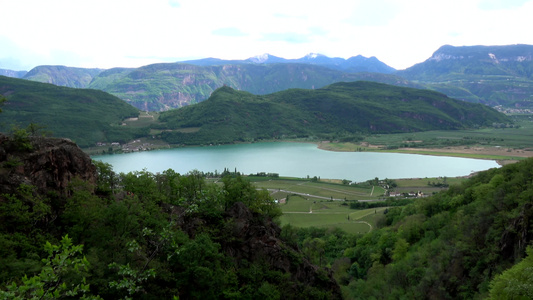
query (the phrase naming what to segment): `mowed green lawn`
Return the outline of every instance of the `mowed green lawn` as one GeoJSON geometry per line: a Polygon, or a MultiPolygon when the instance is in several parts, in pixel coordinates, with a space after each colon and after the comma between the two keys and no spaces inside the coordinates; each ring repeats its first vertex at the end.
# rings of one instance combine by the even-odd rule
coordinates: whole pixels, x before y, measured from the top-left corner
{"type": "Polygon", "coordinates": [[[280,217],[281,225],[290,224],[296,227],[338,227],[350,233],[359,233],[364,234],[375,228],[378,218],[383,217],[383,213],[386,208],[359,210],[350,210],[348,205],[342,205],[344,201],[319,201],[300,196],[291,195],[287,204],[279,204],[284,214],[280,217]]]}

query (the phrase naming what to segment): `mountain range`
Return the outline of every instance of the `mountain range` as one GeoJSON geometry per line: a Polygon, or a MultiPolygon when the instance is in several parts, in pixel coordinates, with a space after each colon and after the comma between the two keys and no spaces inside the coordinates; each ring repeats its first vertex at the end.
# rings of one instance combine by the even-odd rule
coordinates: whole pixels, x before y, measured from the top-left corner
{"type": "Polygon", "coordinates": [[[231,64],[284,64],[288,63],[299,64],[305,64],[321,66],[336,70],[350,73],[367,72],[390,74],[396,71],[395,69],[378,60],[376,57],[372,57],[368,58],[360,55],[345,59],[336,57],[332,58],[316,53],[311,53],[299,59],[286,59],[268,54],[264,54],[249,58],[245,60],[224,60],[213,58],[186,61],[182,62],[185,63],[202,66],[228,65],[231,64]]]}
{"type": "Polygon", "coordinates": [[[523,105],[524,100],[531,103],[533,92],[533,45],[485,46],[472,46],[456,47],[447,45],[441,47],[428,59],[405,70],[397,71],[395,75],[445,93],[451,97],[472,102],[478,102],[493,106],[497,105],[512,106],[523,105]]]}
{"type": "Polygon", "coordinates": [[[532,61],[533,45],[481,46],[471,46],[457,47],[447,45],[441,47],[427,60],[404,70],[395,70],[374,57],[355,56],[348,59],[332,58],[318,54],[311,54],[298,59],[286,59],[266,54],[242,60],[225,60],[210,58],[172,63],[153,64],[137,68],[87,69],[58,66],[38,66],[26,73],[6,70],[0,70],[7,76],[15,77],[69,87],[98,89],[111,93],[141,110],[152,111],[163,111],[203,101],[209,97],[214,90],[224,85],[259,95],[267,94],[292,88],[317,89],[336,82],[362,80],[379,82],[401,86],[430,89],[444,93],[453,98],[493,106],[500,105],[508,107],[533,107],[531,96],[533,92],[533,65],[532,61]]]}
{"type": "Polygon", "coordinates": [[[289,138],[334,139],[341,138],[355,140],[366,134],[471,128],[490,126],[494,123],[511,123],[506,116],[485,105],[470,103],[449,98],[445,95],[434,91],[402,87],[367,81],[341,82],[317,89],[287,89],[283,91],[264,95],[257,95],[225,86],[216,89],[207,100],[197,104],[167,111],[159,114],[159,119],[130,126],[124,126],[126,118],[138,118],[140,111],[117,97],[99,90],[71,88],[25,80],[0,76],[0,95],[4,95],[7,99],[2,108],[0,131],[10,131],[14,124],[19,130],[32,123],[44,126],[56,136],[70,138],[84,148],[103,142],[126,142],[133,139],[157,135],[169,144],[185,144],[194,145],[289,138]]]}
{"type": "Polygon", "coordinates": [[[285,59],[266,54],[244,60],[223,60],[212,58],[173,63],[152,64],[138,68],[113,68],[108,70],[75,68],[60,66],[37,66],[21,78],[25,79],[69,87],[99,89],[108,92],[122,99],[141,110],[152,111],[161,111],[184,106],[206,100],[215,89],[224,85],[258,94],[266,94],[290,88],[304,88],[309,89],[318,88],[338,81],[373,80],[401,85],[401,79],[388,75],[395,70],[373,57],[369,58],[358,56],[347,59],[331,58],[317,54],[311,54],[299,59],[285,59]]]}

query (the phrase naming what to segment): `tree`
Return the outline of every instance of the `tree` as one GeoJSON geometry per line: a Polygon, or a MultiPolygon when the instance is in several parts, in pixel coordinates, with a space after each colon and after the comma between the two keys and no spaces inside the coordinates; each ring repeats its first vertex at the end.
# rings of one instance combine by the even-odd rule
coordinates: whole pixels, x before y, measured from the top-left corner
{"type": "Polygon", "coordinates": [[[399,238],[396,242],[394,246],[394,248],[392,256],[393,261],[398,261],[404,258],[406,255],[408,251],[409,247],[409,243],[403,238],[399,238]]]}
{"type": "Polygon", "coordinates": [[[310,238],[306,238],[303,242],[303,252],[307,255],[310,260],[316,263],[318,259],[319,266],[322,266],[322,261],[326,243],[323,239],[316,237],[318,238],[314,238],[308,237],[310,238]]]}
{"type": "Polygon", "coordinates": [[[1,114],[2,110],[1,108],[7,100],[3,95],[0,95],[0,112],[1,114]]]}
{"type": "Polygon", "coordinates": [[[43,129],[47,127],[36,123],[31,122],[28,126],[26,130],[28,131],[31,136],[36,136],[39,134],[43,135],[43,136],[48,134],[48,132],[44,132],[43,129]]]}
{"type": "Polygon", "coordinates": [[[104,193],[111,193],[114,191],[117,181],[117,177],[110,164],[99,161],[94,161],[93,159],[93,163],[96,167],[97,171],[97,191],[104,193]]]}
{"type": "Polygon", "coordinates": [[[281,209],[277,206],[272,198],[266,190],[257,190],[248,180],[238,174],[236,177],[226,176],[222,179],[224,186],[223,185],[224,199],[224,209],[227,210],[236,202],[242,202],[252,211],[265,214],[272,218],[274,218],[281,215],[281,209]]]}
{"type": "Polygon", "coordinates": [[[533,247],[529,246],[526,250],[528,256],[511,268],[496,276],[490,283],[490,299],[533,299],[533,247]]]}
{"type": "Polygon", "coordinates": [[[77,297],[81,299],[101,299],[100,297],[89,295],[89,286],[86,282],[86,278],[84,272],[89,270],[89,262],[85,257],[81,258],[79,256],[83,249],[83,245],[73,245],[72,241],[66,234],[62,239],[60,245],[53,245],[47,241],[44,247],[48,254],[48,258],[41,260],[45,264],[39,274],[29,278],[25,275],[21,280],[21,284],[13,282],[7,286],[7,291],[0,291],[0,299],[57,299],[67,297],[77,297]]]}

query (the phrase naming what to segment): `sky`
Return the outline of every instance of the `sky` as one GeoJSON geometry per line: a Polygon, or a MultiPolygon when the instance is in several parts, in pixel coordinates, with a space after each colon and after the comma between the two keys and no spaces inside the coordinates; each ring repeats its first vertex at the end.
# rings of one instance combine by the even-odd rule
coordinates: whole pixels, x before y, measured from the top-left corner
{"type": "Polygon", "coordinates": [[[212,57],[223,59],[244,59],[265,53],[289,59],[299,58],[311,53],[318,53],[331,57],[374,56],[393,68],[404,69],[426,60],[442,45],[464,46],[485,45],[533,44],[533,35],[530,31],[533,27],[533,0],[329,0],[325,1],[275,0],[264,1],[246,0],[6,0],[0,0],[1,21],[0,32],[0,69],[27,70],[39,65],[60,65],[89,68],[138,67],[153,63],[172,62],[212,57]]]}

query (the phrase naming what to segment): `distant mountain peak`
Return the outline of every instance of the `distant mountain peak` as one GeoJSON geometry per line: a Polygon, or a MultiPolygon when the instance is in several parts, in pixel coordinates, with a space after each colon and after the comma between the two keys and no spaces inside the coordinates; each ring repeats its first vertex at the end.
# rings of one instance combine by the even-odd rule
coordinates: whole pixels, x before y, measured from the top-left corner
{"type": "Polygon", "coordinates": [[[305,58],[308,59],[315,59],[320,56],[325,56],[318,53],[310,53],[306,55],[305,58]]]}
{"type": "Polygon", "coordinates": [[[255,63],[262,63],[266,62],[269,59],[270,55],[271,54],[266,53],[262,53],[264,54],[257,55],[253,57],[250,58],[250,62],[251,61],[255,63]]]}
{"type": "Polygon", "coordinates": [[[528,45],[519,44],[517,45],[485,46],[480,45],[474,46],[457,46],[445,45],[440,47],[427,61],[434,61],[439,62],[445,60],[463,60],[467,59],[472,60],[484,60],[488,58],[495,63],[513,61],[521,62],[533,60],[533,45],[528,45]]]}

